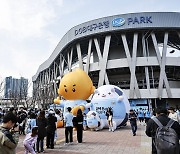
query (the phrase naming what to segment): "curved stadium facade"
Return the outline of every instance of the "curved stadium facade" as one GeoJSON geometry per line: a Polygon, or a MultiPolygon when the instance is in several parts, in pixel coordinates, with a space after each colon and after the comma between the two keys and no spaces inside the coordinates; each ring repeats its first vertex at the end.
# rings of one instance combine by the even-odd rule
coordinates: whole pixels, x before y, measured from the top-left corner
{"type": "Polygon", "coordinates": [[[96,87],[106,84],[112,84],[121,87],[125,92],[131,101],[131,105],[139,106],[138,105],[153,107],[160,105],[166,105],[168,104],[176,106],[180,100],[180,19],[180,13],[164,12],[148,12],[142,13],[122,14],[93,20],[76,26],[69,30],[63,37],[49,58],[44,63],[40,65],[36,73],[33,77],[33,87],[34,97],[38,98],[39,103],[46,102],[52,103],[53,98],[57,97],[57,92],[58,84],[63,75],[76,67],[79,67],[83,69],[88,73],[96,87]]]}

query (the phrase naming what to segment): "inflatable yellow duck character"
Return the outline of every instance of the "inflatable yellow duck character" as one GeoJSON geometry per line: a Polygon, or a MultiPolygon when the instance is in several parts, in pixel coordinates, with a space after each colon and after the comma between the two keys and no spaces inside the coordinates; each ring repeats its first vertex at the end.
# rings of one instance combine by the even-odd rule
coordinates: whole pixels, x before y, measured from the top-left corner
{"type": "Polygon", "coordinates": [[[76,70],[65,75],[60,82],[59,88],[58,91],[59,96],[63,96],[64,99],[65,97],[65,100],[60,100],[60,97],[57,97],[54,101],[55,104],[60,104],[60,106],[64,107],[64,113],[68,112],[66,111],[67,107],[71,107],[72,108],[72,112],[76,117],[78,109],[80,109],[83,111],[87,110],[87,106],[86,108],[87,103],[86,101],[89,97],[90,95],[94,93],[95,88],[90,78],[87,73],[86,73],[81,69],[77,68],[76,70]]]}

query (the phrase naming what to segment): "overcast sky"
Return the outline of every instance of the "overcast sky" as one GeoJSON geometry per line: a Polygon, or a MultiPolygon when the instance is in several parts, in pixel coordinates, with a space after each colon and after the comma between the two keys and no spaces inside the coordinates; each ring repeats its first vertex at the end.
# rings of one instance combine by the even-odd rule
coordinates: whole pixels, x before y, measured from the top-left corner
{"type": "Polygon", "coordinates": [[[40,64],[47,60],[50,55],[53,51],[65,33],[71,28],[75,26],[84,22],[98,18],[119,14],[129,13],[136,12],[155,12],[159,11],[164,12],[180,12],[180,0],[174,0],[171,1],[167,0],[0,0],[0,77],[3,78],[7,76],[12,76],[18,78],[22,76],[26,78],[31,79],[36,72],[40,64]]]}

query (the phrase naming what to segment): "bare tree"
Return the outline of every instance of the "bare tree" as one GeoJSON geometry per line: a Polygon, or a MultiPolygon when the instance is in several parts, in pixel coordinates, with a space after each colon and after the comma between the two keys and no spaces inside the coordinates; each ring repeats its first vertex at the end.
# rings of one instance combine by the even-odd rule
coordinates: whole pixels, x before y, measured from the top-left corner
{"type": "Polygon", "coordinates": [[[43,87],[42,86],[39,90],[39,94],[41,94],[39,96],[42,108],[48,108],[50,104],[52,104],[55,97],[54,98],[53,88],[52,90],[52,85],[47,85],[43,87]]]}
{"type": "Polygon", "coordinates": [[[38,105],[39,108],[41,104],[41,99],[42,101],[41,96],[41,88],[39,83],[37,84],[33,83],[33,87],[32,96],[32,103],[38,105]]]}
{"type": "Polygon", "coordinates": [[[31,91],[32,93],[31,89],[32,85],[32,81],[30,80],[29,79],[27,84],[25,83],[24,82],[21,86],[20,99],[22,101],[20,101],[23,106],[27,108],[34,108],[35,106],[35,100],[34,102],[33,97],[30,96],[31,91]]]}
{"type": "Polygon", "coordinates": [[[39,82],[36,83],[35,81],[33,84],[33,93],[32,100],[34,103],[35,105],[35,102],[38,103],[38,107],[47,108],[48,108],[50,104],[52,104],[55,97],[54,88],[54,83],[52,82],[47,84],[43,84],[43,85],[39,82]]]}
{"type": "Polygon", "coordinates": [[[9,90],[8,93],[11,103],[13,106],[13,107],[17,108],[19,104],[18,94],[15,92],[11,90],[9,90]]]}
{"type": "Polygon", "coordinates": [[[1,77],[0,80],[0,102],[2,106],[2,99],[3,95],[2,94],[4,90],[4,81],[1,77]]]}
{"type": "Polygon", "coordinates": [[[5,87],[4,81],[0,76],[0,97],[1,97],[5,87]]]}
{"type": "Polygon", "coordinates": [[[8,95],[10,99],[11,103],[14,107],[19,107],[19,105],[23,105],[22,106],[27,108],[34,107],[35,107],[35,105],[32,100],[31,97],[30,97],[28,92],[32,84],[31,83],[28,79],[27,82],[24,82],[24,81],[20,83],[18,83],[16,91],[13,91],[11,88],[8,92],[8,95]]]}

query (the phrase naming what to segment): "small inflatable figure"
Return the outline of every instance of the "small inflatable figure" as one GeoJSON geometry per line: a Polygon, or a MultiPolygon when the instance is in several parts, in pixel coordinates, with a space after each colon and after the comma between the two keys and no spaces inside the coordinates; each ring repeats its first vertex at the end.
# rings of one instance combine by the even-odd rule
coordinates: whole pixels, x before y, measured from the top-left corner
{"type": "Polygon", "coordinates": [[[90,106],[90,110],[87,115],[87,124],[89,128],[93,128],[97,130],[109,127],[106,115],[106,112],[108,107],[112,109],[113,113],[113,120],[112,118],[113,124],[113,130],[114,130],[119,126],[125,125],[128,119],[128,114],[130,107],[129,101],[124,93],[119,87],[112,85],[104,85],[95,90],[94,95],[91,101],[90,106]]]}
{"type": "Polygon", "coordinates": [[[78,68],[78,69],[65,75],[60,82],[59,88],[58,90],[58,94],[64,98],[66,99],[62,101],[61,102],[60,97],[56,97],[58,98],[53,100],[55,104],[60,104],[63,108],[64,106],[64,112],[66,112],[67,107],[71,107],[73,115],[76,115],[79,108],[80,109],[83,111],[86,109],[86,103],[87,105],[86,98],[87,100],[92,93],[93,95],[93,93],[95,89],[91,80],[87,73],[86,73],[82,70],[78,68]]]}

